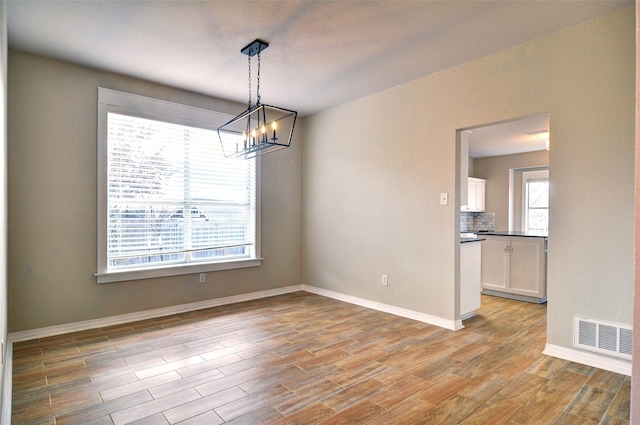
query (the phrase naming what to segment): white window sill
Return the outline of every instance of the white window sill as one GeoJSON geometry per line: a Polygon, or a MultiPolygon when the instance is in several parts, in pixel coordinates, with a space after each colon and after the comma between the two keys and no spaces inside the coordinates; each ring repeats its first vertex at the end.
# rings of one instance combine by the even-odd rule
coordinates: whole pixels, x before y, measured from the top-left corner
{"type": "Polygon", "coordinates": [[[250,258],[248,259],[233,260],[222,262],[210,263],[173,265],[146,269],[124,270],[119,270],[96,273],[94,275],[97,279],[97,283],[107,283],[163,277],[219,271],[261,266],[262,258],[250,258]]]}

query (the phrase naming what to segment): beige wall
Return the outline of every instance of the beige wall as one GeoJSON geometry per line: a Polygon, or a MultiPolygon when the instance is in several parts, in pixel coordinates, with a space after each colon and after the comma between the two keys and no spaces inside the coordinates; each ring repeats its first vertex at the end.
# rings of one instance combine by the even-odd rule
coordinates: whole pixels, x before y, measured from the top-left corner
{"type": "Polygon", "coordinates": [[[290,149],[263,158],[262,166],[262,250],[264,261],[262,267],[207,273],[207,284],[198,284],[198,275],[191,275],[98,285],[93,275],[96,265],[96,108],[98,86],[235,114],[243,110],[243,106],[122,76],[80,67],[23,53],[9,52],[9,136],[9,327],[13,332],[116,315],[299,284],[301,279],[301,143],[298,131],[290,149]]]}
{"type": "Polygon", "coordinates": [[[303,159],[304,258],[303,283],[452,320],[456,319],[456,238],[459,209],[456,194],[456,130],[549,111],[553,146],[549,159],[552,176],[549,263],[548,343],[571,348],[573,314],[631,324],[633,284],[634,102],[635,36],[633,7],[628,9],[332,109],[308,118],[305,123],[303,159]],[[452,202],[445,206],[438,205],[441,192],[450,193],[452,202]],[[388,274],[389,286],[380,285],[380,274],[388,274]]]}
{"type": "MultiPolygon", "coordinates": [[[[485,208],[486,212],[495,212],[495,230],[509,230],[509,173],[510,169],[517,169],[540,166],[544,166],[549,164],[549,153],[547,150],[527,153],[474,159],[474,171],[473,176],[487,180],[486,189],[485,208]]],[[[520,174],[520,185],[515,178],[514,183],[517,189],[517,193],[521,193],[521,172],[520,174]]],[[[519,207],[515,212],[516,217],[521,210],[519,207]]],[[[519,224],[519,218],[516,223],[519,224]]]]}

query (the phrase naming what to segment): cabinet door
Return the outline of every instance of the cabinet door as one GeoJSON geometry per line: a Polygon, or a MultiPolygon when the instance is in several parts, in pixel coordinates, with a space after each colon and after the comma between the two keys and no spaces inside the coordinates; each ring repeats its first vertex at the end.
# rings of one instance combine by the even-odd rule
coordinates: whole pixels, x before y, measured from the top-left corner
{"type": "Polygon", "coordinates": [[[480,212],[484,212],[485,210],[485,196],[486,182],[484,181],[477,181],[476,184],[476,195],[475,200],[476,210],[480,212]]]}
{"type": "Polygon", "coordinates": [[[541,298],[545,298],[545,283],[546,275],[545,270],[546,264],[544,239],[539,238],[512,238],[510,259],[511,263],[511,271],[509,287],[512,293],[541,298]]]}
{"type": "Polygon", "coordinates": [[[477,182],[474,180],[468,179],[468,196],[467,209],[472,211],[476,211],[477,209],[477,182]]]}
{"type": "Polygon", "coordinates": [[[508,245],[509,239],[502,237],[493,237],[487,236],[485,241],[482,241],[481,282],[483,288],[499,290],[507,288],[509,280],[509,253],[508,245]]]}
{"type": "Polygon", "coordinates": [[[461,211],[484,212],[485,208],[485,198],[486,182],[484,179],[480,179],[469,177],[467,184],[467,199],[466,206],[461,206],[461,211]]]}
{"type": "Polygon", "coordinates": [[[481,307],[481,284],[480,280],[481,268],[481,242],[471,242],[467,243],[462,243],[460,247],[460,310],[461,316],[466,315],[481,307]]]}

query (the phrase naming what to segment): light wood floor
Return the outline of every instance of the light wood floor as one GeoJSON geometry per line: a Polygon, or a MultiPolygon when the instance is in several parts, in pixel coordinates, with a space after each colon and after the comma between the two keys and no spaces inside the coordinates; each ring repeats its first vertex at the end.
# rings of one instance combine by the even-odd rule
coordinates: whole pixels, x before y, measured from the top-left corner
{"type": "Polygon", "coordinates": [[[629,424],[630,379],[625,376],[542,355],[546,332],[546,306],[483,296],[479,315],[465,322],[466,328],[455,332],[303,292],[146,321],[14,344],[12,424],[159,424],[376,424],[629,424]]]}

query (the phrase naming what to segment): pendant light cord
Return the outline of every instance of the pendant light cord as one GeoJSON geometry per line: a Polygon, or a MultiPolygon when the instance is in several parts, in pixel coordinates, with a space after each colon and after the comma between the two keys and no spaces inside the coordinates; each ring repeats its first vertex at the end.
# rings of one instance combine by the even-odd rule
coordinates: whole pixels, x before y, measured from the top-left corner
{"type": "Polygon", "coordinates": [[[260,68],[261,56],[261,49],[259,49],[257,54],[258,58],[258,62],[257,79],[257,93],[256,91],[257,97],[257,105],[260,104],[260,72],[261,66],[260,68]]]}
{"type": "MultiPolygon", "coordinates": [[[[246,109],[251,109],[252,105],[252,94],[251,87],[252,83],[251,64],[251,55],[248,55],[248,108],[246,109]]],[[[260,91],[260,79],[261,49],[258,49],[258,54],[257,52],[258,60],[257,80],[256,101],[256,105],[259,105],[261,100],[260,91]]]]}
{"type": "Polygon", "coordinates": [[[251,107],[252,96],[251,85],[251,55],[248,55],[248,105],[247,109],[249,110],[251,107]]]}

